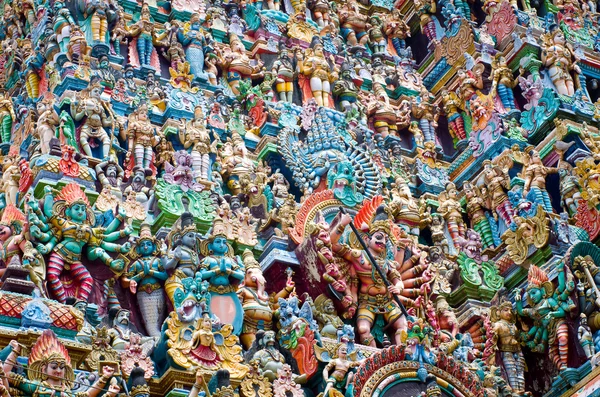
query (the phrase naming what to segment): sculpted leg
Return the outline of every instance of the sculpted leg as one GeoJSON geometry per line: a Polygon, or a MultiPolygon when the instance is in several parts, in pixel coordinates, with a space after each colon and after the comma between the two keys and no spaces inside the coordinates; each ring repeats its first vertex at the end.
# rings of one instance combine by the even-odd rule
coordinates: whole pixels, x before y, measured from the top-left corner
{"type": "MultiPolygon", "coordinates": [[[[357,328],[360,340],[363,345],[367,345],[369,346],[376,347],[376,344],[374,338],[371,334],[371,330],[372,322],[371,320],[363,317],[361,319],[361,309],[359,309],[359,317],[357,321],[357,328]]],[[[372,315],[371,313],[368,314],[372,315]]]]}
{"type": "Polygon", "coordinates": [[[52,253],[49,259],[49,263],[47,275],[48,281],[48,288],[51,292],[55,299],[62,303],[66,302],[66,296],[63,284],[60,280],[60,276],[63,270],[64,266],[64,262],[62,258],[56,254],[52,253]]]}
{"type": "Polygon", "coordinates": [[[81,263],[76,263],[71,265],[71,269],[70,272],[74,279],[78,282],[79,286],[77,290],[76,297],[78,300],[87,301],[92,289],[93,285],[93,279],[85,266],[81,263]]]}

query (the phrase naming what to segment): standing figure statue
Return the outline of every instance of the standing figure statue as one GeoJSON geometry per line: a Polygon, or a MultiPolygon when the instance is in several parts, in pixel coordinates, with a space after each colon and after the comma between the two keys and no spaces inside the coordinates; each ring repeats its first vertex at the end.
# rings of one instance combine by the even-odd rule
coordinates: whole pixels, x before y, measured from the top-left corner
{"type": "Polygon", "coordinates": [[[190,151],[193,161],[192,167],[194,176],[197,182],[209,180],[210,165],[211,141],[208,129],[206,127],[206,118],[201,106],[199,104],[194,110],[194,118],[185,122],[184,128],[180,129],[179,138],[185,149],[190,151]]]}
{"type": "Polygon", "coordinates": [[[110,366],[102,366],[100,378],[84,392],[72,392],[75,381],[75,374],[67,349],[51,330],[45,330],[40,336],[32,347],[28,358],[27,377],[11,371],[17,363],[17,358],[21,351],[21,345],[15,340],[10,342],[11,351],[2,366],[2,371],[9,379],[4,381],[24,394],[36,397],[46,396],[59,397],[97,397],[107,387],[106,397],[115,397],[119,394],[120,388],[116,383],[109,383],[115,372],[114,368],[110,366]]]}
{"type": "Polygon", "coordinates": [[[450,92],[444,89],[441,93],[443,108],[447,118],[450,131],[455,139],[461,140],[466,138],[466,133],[464,125],[464,120],[460,111],[461,101],[455,92],[450,92]]]}
{"type": "Polygon", "coordinates": [[[558,169],[556,168],[544,166],[537,150],[529,150],[529,160],[527,164],[524,164],[525,170],[524,169],[525,182],[523,195],[536,203],[541,205],[547,213],[552,213],[553,209],[548,192],[546,189],[546,178],[548,174],[558,173],[558,169]]]}
{"type": "Polygon", "coordinates": [[[67,52],[67,47],[70,41],[71,33],[71,28],[75,26],[75,22],[69,10],[65,5],[64,1],[59,0],[54,2],[54,11],[53,26],[56,36],[56,40],[60,48],[60,52],[67,52]]]}
{"type": "Polygon", "coordinates": [[[128,27],[128,31],[127,36],[137,38],[136,47],[140,66],[147,66],[151,65],[151,61],[152,55],[155,50],[153,44],[155,37],[154,23],[152,19],[148,3],[147,2],[143,2],[140,14],[140,19],[128,27]]]}
{"type": "Polygon", "coordinates": [[[218,217],[214,222],[210,236],[201,243],[200,250],[205,257],[202,262],[199,270],[203,281],[207,279],[210,283],[209,291],[211,296],[210,310],[213,315],[217,316],[222,323],[232,325],[237,336],[241,331],[243,322],[243,309],[236,293],[238,284],[245,279],[245,273],[243,265],[233,253],[233,249],[228,242],[222,220],[218,217]]]}
{"type": "Polygon", "coordinates": [[[53,96],[45,96],[36,104],[36,108],[38,116],[35,133],[40,141],[41,154],[48,154],[50,150],[50,142],[53,137],[55,137],[60,121],[59,117],[54,108],[54,100],[53,96]]]}
{"type": "Polygon", "coordinates": [[[168,255],[162,258],[164,269],[172,272],[171,276],[165,281],[165,292],[173,304],[174,296],[175,290],[180,284],[181,280],[194,277],[200,265],[200,260],[198,252],[198,242],[200,235],[197,231],[192,214],[188,212],[184,212],[178,220],[176,221],[166,239],[168,246],[168,255]]]}
{"type": "Polygon", "coordinates": [[[480,187],[483,195],[486,199],[486,208],[496,212],[499,217],[504,221],[507,227],[512,224],[515,213],[507,194],[508,189],[510,189],[510,180],[507,172],[498,166],[493,164],[488,160],[484,160],[483,165],[483,186],[480,187]]]}
{"type": "Polygon", "coordinates": [[[358,110],[358,97],[359,89],[354,82],[351,74],[353,70],[351,64],[348,62],[344,62],[341,67],[339,79],[334,82],[332,93],[339,103],[340,110],[346,113],[358,110]]]}
{"type": "Polygon", "coordinates": [[[108,2],[97,0],[79,0],[79,9],[83,14],[85,21],[82,21],[88,26],[84,26],[82,30],[89,29],[91,30],[91,37],[94,42],[98,42],[105,43],[107,40],[108,18],[108,2]]]}
{"type": "Polygon", "coordinates": [[[46,187],[42,211],[39,207],[37,201],[30,201],[29,219],[31,236],[41,243],[36,246],[41,255],[49,254],[47,278],[49,289],[56,300],[62,303],[66,302],[67,297],[75,296],[77,300],[87,300],[92,290],[93,280],[90,273],[80,260],[85,246],[87,258],[91,260],[100,259],[114,271],[123,271],[123,259],[112,259],[106,251],[126,253],[130,250],[130,242],[120,245],[113,242],[130,234],[132,230],[127,228],[120,231],[116,231],[125,218],[121,210],[114,220],[105,228],[92,227],[95,223],[95,215],[84,192],[75,182],[64,187],[57,195],[51,187],[46,187]]]}
{"type": "Polygon", "coordinates": [[[160,137],[156,132],[156,128],[151,123],[148,116],[149,109],[147,103],[142,103],[136,110],[129,115],[127,129],[126,133],[128,140],[129,149],[126,155],[125,164],[129,163],[127,168],[130,170],[137,166],[149,171],[154,157],[153,147],[158,144],[160,137]]]}
{"type": "Polygon", "coordinates": [[[437,36],[436,29],[436,25],[434,20],[434,16],[437,10],[436,0],[415,0],[415,8],[416,12],[420,19],[420,24],[421,30],[431,43],[435,40],[437,36]]]}
{"type": "Polygon", "coordinates": [[[249,81],[260,73],[263,63],[259,60],[253,60],[247,55],[246,50],[239,36],[231,32],[229,35],[230,45],[229,43],[230,50],[224,53],[217,52],[219,59],[218,63],[221,67],[228,83],[234,95],[240,95],[239,85],[242,80],[249,81]]]}
{"type": "Polygon", "coordinates": [[[525,381],[524,374],[526,366],[524,357],[520,346],[519,331],[516,325],[515,313],[511,301],[502,301],[500,305],[491,307],[490,319],[492,327],[492,337],[488,344],[490,344],[493,352],[488,358],[487,365],[495,365],[500,360],[507,374],[509,383],[514,392],[521,396],[525,389],[525,381]],[[497,353],[501,357],[496,357],[497,353]]]}
{"type": "Polygon", "coordinates": [[[103,101],[100,96],[104,89],[97,81],[79,94],[79,98],[74,100],[71,104],[70,110],[73,120],[78,121],[83,120],[80,132],[80,143],[85,154],[90,157],[94,156],[89,142],[91,138],[97,140],[102,144],[99,159],[105,159],[109,156],[111,144],[111,140],[105,128],[114,127],[115,120],[109,104],[103,101]]]}
{"type": "Polygon", "coordinates": [[[396,344],[400,344],[407,328],[407,322],[393,296],[401,294],[404,288],[401,276],[397,269],[400,265],[396,261],[388,259],[388,244],[393,237],[389,220],[383,206],[377,207],[375,214],[370,205],[364,205],[358,213],[354,222],[365,232],[364,237],[369,251],[377,261],[379,266],[391,284],[387,287],[368,259],[367,254],[361,250],[352,248],[339,242],[347,225],[352,222],[352,218],[346,214],[342,214],[337,226],[330,232],[332,248],[335,254],[346,259],[351,267],[353,276],[351,282],[352,295],[358,299],[357,322],[357,328],[360,340],[362,344],[376,347],[375,339],[371,332],[377,315],[382,314],[385,321],[395,333],[394,337],[396,344]]]}
{"type": "Polygon", "coordinates": [[[294,288],[294,283],[289,278],[284,289],[271,298],[266,291],[266,281],[259,264],[250,250],[246,249],[243,254],[243,263],[245,267],[245,277],[243,282],[236,291],[243,308],[244,314],[242,330],[240,336],[240,341],[245,348],[249,349],[256,337],[256,333],[260,330],[269,331],[273,330],[273,318],[275,302],[280,298],[286,299],[294,288]]]}
{"type": "Polygon", "coordinates": [[[13,105],[12,100],[9,94],[4,89],[0,89],[0,137],[3,143],[9,143],[11,139],[12,127],[14,122],[16,118],[13,105]]]}
{"type": "Polygon", "coordinates": [[[276,77],[276,90],[279,97],[279,100],[291,103],[293,98],[294,66],[290,58],[288,48],[281,44],[277,60],[273,63],[272,72],[276,77]]]}
{"type": "Polygon", "coordinates": [[[196,77],[200,77],[205,75],[204,70],[205,49],[207,42],[204,32],[201,26],[201,22],[200,15],[196,12],[191,15],[189,22],[184,25],[183,30],[179,29],[177,34],[178,40],[182,43],[185,48],[185,52],[186,58],[190,65],[190,72],[196,77]]]}
{"type": "Polygon", "coordinates": [[[439,113],[437,105],[433,104],[434,97],[427,89],[424,85],[421,89],[419,96],[412,104],[412,113],[414,118],[418,120],[419,127],[424,136],[426,142],[436,142],[436,136],[435,134],[438,123],[439,113]]]}
{"type": "Polygon", "coordinates": [[[359,45],[363,46],[368,42],[367,27],[367,17],[360,13],[359,5],[356,0],[350,0],[341,5],[338,12],[340,27],[340,32],[349,46],[355,46],[359,45]]]}
{"type": "Polygon", "coordinates": [[[486,248],[495,246],[493,235],[490,223],[485,213],[485,200],[483,199],[478,187],[466,181],[463,185],[463,189],[465,196],[467,214],[470,220],[470,226],[479,233],[482,239],[484,249],[486,248]]]}
{"type": "Polygon", "coordinates": [[[445,192],[440,193],[439,200],[440,205],[437,209],[438,213],[443,216],[447,224],[448,230],[455,246],[457,246],[461,239],[465,239],[466,226],[463,220],[462,215],[463,211],[462,208],[456,187],[451,181],[446,186],[445,192]]]}
{"type": "Polygon", "coordinates": [[[530,307],[523,309],[522,292],[518,289],[515,296],[517,313],[521,316],[525,316],[531,318],[535,324],[522,337],[527,346],[534,352],[542,353],[546,351],[546,346],[549,346],[549,357],[559,371],[567,369],[568,359],[569,327],[566,319],[576,307],[570,296],[575,288],[572,275],[565,268],[565,264],[561,260],[556,267],[558,274],[558,285],[556,289],[545,272],[535,265],[531,265],[528,272],[527,301],[530,307]]]}
{"type": "Polygon", "coordinates": [[[164,320],[166,307],[163,289],[163,284],[167,278],[167,274],[162,265],[160,254],[160,250],[162,242],[153,236],[149,224],[142,224],[140,227],[140,236],[134,247],[137,258],[129,267],[125,276],[125,281],[128,285],[132,293],[136,294],[140,310],[143,316],[144,325],[149,336],[153,337],[157,337],[161,335],[161,327],[164,320]]]}
{"type": "Polygon", "coordinates": [[[580,318],[580,323],[578,329],[578,338],[581,345],[588,360],[594,356],[595,352],[595,348],[593,338],[593,334],[590,327],[587,322],[587,317],[585,313],[581,313],[580,318]]]}
{"type": "Polygon", "coordinates": [[[563,32],[558,26],[554,25],[554,29],[551,31],[542,35],[542,49],[541,60],[543,64],[548,70],[549,76],[556,89],[557,93],[561,95],[574,96],[576,88],[581,88],[580,84],[575,85],[574,80],[579,83],[579,76],[582,72],[577,63],[577,59],[571,46],[566,41],[563,32]],[[571,73],[575,72],[575,80],[571,73]]]}
{"type": "Polygon", "coordinates": [[[332,69],[324,54],[323,45],[318,37],[314,36],[310,48],[306,50],[306,56],[299,56],[298,64],[299,72],[308,78],[298,83],[302,86],[303,97],[303,103],[307,103],[312,96],[319,106],[330,107],[331,100],[330,99],[331,87],[330,83],[333,77],[332,69]]]}
{"type": "Polygon", "coordinates": [[[505,58],[499,52],[492,62],[492,76],[491,74],[492,86],[490,92],[492,96],[497,92],[504,107],[508,111],[516,109],[513,88],[515,88],[518,82],[513,76],[512,71],[508,66],[505,58]]]}

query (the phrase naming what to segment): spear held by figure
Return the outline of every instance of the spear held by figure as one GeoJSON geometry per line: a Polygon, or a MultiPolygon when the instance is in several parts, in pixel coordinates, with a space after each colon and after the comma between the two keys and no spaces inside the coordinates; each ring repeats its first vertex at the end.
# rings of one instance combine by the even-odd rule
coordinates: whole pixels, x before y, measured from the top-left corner
{"type": "MultiPolygon", "coordinates": [[[[389,291],[391,285],[386,276],[368,248],[353,222],[350,222],[349,225],[351,228],[366,254],[369,260],[383,281],[384,284],[389,291]]],[[[413,318],[408,313],[397,294],[392,294],[394,300],[397,304],[404,315],[408,319],[413,318]]],[[[341,213],[345,215],[349,215],[341,205],[339,208],[341,213]]]]}

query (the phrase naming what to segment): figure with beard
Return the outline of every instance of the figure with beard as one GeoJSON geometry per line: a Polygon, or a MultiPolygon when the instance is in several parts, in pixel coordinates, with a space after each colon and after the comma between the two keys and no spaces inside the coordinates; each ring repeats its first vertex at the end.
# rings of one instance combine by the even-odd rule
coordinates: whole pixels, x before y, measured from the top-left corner
{"type": "Polygon", "coordinates": [[[153,189],[147,186],[146,179],[146,173],[143,167],[135,166],[132,171],[133,175],[131,178],[131,182],[129,186],[127,186],[124,192],[124,196],[129,196],[131,192],[135,193],[135,197],[138,202],[143,205],[146,210],[148,209],[151,199],[153,195],[153,189]]]}
{"type": "Polygon", "coordinates": [[[257,359],[262,375],[266,377],[271,381],[277,379],[277,372],[286,364],[292,368],[292,373],[295,374],[293,380],[297,383],[305,383],[307,379],[306,374],[298,375],[299,371],[296,361],[291,354],[280,346],[276,339],[274,331],[258,331],[254,342],[245,355],[245,361],[249,362],[257,359]]]}
{"type": "MultiPolygon", "coordinates": [[[[112,348],[119,352],[124,351],[129,343],[130,339],[132,333],[139,333],[137,328],[130,322],[130,311],[119,307],[110,308],[108,315],[108,322],[112,327],[108,330],[108,334],[112,348]]],[[[142,350],[146,355],[150,355],[154,342],[154,338],[150,337],[141,337],[142,350]]]]}
{"type": "Polygon", "coordinates": [[[118,163],[111,159],[100,163],[95,168],[99,182],[102,186],[103,190],[108,190],[113,195],[120,200],[122,196],[121,184],[124,176],[124,172],[122,168],[118,163]]]}
{"type": "Polygon", "coordinates": [[[351,278],[350,282],[353,296],[357,297],[358,304],[357,317],[357,328],[361,342],[365,345],[376,347],[375,339],[371,333],[377,315],[382,314],[385,321],[394,332],[395,341],[398,345],[402,343],[402,336],[406,335],[407,323],[399,307],[393,298],[393,294],[400,295],[405,288],[400,274],[397,269],[401,267],[397,261],[388,259],[388,241],[396,246],[392,232],[390,221],[382,205],[376,206],[382,201],[380,196],[376,196],[372,201],[364,205],[357,214],[354,222],[364,233],[364,238],[370,252],[377,261],[379,266],[391,284],[388,288],[378,273],[374,271],[373,266],[364,251],[339,243],[347,225],[353,220],[349,215],[343,213],[340,219],[336,218],[333,223],[337,225],[330,233],[333,252],[348,261],[351,268],[351,278]]]}

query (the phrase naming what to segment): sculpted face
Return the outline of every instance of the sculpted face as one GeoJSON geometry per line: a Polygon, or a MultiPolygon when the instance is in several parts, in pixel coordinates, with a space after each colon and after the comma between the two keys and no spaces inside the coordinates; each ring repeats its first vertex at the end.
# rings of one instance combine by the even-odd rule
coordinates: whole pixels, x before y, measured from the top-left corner
{"type": "MultiPolygon", "coordinates": [[[[263,274],[261,270],[256,268],[254,268],[247,271],[247,275],[249,280],[255,285],[265,285],[266,281],[263,274]]],[[[249,285],[248,281],[246,284],[249,285]]]]}
{"type": "Polygon", "coordinates": [[[385,252],[386,248],[387,236],[384,232],[380,231],[376,231],[369,239],[368,245],[370,249],[379,254],[385,252]]]}
{"type": "Polygon", "coordinates": [[[219,255],[223,255],[228,251],[228,247],[226,238],[225,237],[217,236],[210,245],[210,249],[212,250],[214,254],[219,255]]]}
{"type": "Polygon", "coordinates": [[[541,288],[533,288],[529,289],[528,294],[532,302],[535,304],[540,303],[543,298],[543,292],[541,288]]]}
{"type": "Polygon", "coordinates": [[[12,235],[12,231],[9,226],[1,224],[0,225],[0,241],[5,241],[9,237],[12,235]]]}
{"type": "Polygon", "coordinates": [[[76,203],[74,204],[68,208],[66,212],[67,216],[71,218],[73,221],[78,222],[82,222],[86,220],[87,213],[86,210],[86,205],[83,203],[76,203]]]}
{"type": "Polygon", "coordinates": [[[149,240],[143,240],[137,247],[138,251],[142,256],[146,256],[150,255],[154,252],[156,248],[153,242],[149,240]]]}
{"type": "Polygon", "coordinates": [[[66,364],[63,362],[60,363],[55,361],[51,361],[45,368],[45,369],[44,373],[51,379],[56,380],[60,380],[64,379],[65,375],[65,372],[66,364]]]}
{"type": "Polygon", "coordinates": [[[507,321],[511,321],[513,316],[511,307],[505,306],[504,305],[501,309],[499,314],[500,318],[507,321]]]}
{"type": "Polygon", "coordinates": [[[182,244],[187,247],[194,247],[196,243],[196,233],[194,232],[189,232],[185,234],[184,234],[182,238],[182,244]]]}
{"type": "Polygon", "coordinates": [[[329,299],[326,301],[325,302],[323,308],[326,313],[331,314],[335,312],[335,308],[332,301],[329,299]]]}
{"type": "Polygon", "coordinates": [[[85,314],[87,309],[87,303],[82,301],[78,301],[74,306],[74,308],[80,311],[85,314]]]}
{"type": "Polygon", "coordinates": [[[270,346],[275,344],[275,333],[272,331],[266,331],[264,334],[263,338],[263,342],[265,346],[270,346]]]}
{"type": "Polygon", "coordinates": [[[129,323],[129,319],[130,315],[129,311],[125,310],[121,310],[117,315],[116,319],[116,323],[124,325],[128,325],[129,323]]]}
{"type": "Polygon", "coordinates": [[[106,170],[106,175],[109,177],[116,177],[117,175],[117,168],[113,165],[109,165],[106,170]]]}

